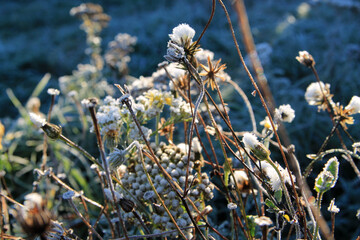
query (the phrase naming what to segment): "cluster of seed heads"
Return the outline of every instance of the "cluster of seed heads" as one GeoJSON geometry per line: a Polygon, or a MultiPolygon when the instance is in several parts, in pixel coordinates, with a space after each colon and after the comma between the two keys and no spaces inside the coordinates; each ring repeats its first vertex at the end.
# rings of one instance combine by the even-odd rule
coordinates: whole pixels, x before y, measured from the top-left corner
{"type": "MultiPolygon", "coordinates": [[[[121,180],[123,186],[137,201],[142,203],[148,207],[150,211],[148,217],[152,219],[154,233],[159,233],[165,231],[174,230],[175,226],[153,191],[141,163],[139,163],[137,154],[135,154],[128,159],[128,171],[126,171],[121,180]]],[[[145,158],[145,169],[150,176],[156,190],[162,198],[166,206],[180,227],[186,227],[192,225],[191,219],[185,210],[180,198],[170,185],[157,165],[149,158],[145,158]]],[[[185,188],[187,162],[188,156],[185,144],[173,145],[166,145],[163,141],[157,146],[153,143],[151,147],[158,158],[161,165],[179,185],[180,187],[185,188]]],[[[191,152],[190,157],[188,183],[191,187],[188,195],[200,211],[204,209],[205,205],[204,201],[209,200],[213,198],[213,187],[206,173],[198,174],[194,174],[194,167],[200,160],[200,153],[196,152],[191,152]]],[[[134,221],[133,213],[126,213],[123,217],[128,221],[134,221]]],[[[192,207],[193,206],[189,206],[191,211],[193,211],[195,216],[197,215],[192,207]]],[[[191,230],[186,231],[190,238],[191,230]]],[[[171,237],[177,237],[177,232],[171,237]]]]}

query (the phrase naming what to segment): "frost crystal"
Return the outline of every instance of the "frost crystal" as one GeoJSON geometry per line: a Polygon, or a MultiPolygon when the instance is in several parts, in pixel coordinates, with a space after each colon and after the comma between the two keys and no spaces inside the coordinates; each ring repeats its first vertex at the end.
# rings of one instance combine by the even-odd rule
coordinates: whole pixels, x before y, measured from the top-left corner
{"type": "Polygon", "coordinates": [[[183,23],[179,25],[173,29],[172,34],[169,34],[171,41],[180,46],[184,46],[187,41],[192,42],[192,38],[193,38],[195,34],[195,30],[188,25],[183,23]]]}
{"type": "Polygon", "coordinates": [[[33,123],[35,125],[39,128],[44,126],[46,124],[46,120],[43,118],[38,114],[30,112],[29,114],[30,118],[30,119],[33,123]]]}

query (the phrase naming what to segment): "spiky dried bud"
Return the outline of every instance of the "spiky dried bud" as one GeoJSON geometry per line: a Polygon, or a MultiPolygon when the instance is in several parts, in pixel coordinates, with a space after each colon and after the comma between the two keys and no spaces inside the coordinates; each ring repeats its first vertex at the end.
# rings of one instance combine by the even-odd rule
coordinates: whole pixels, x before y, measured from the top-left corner
{"type": "Polygon", "coordinates": [[[61,127],[54,124],[48,123],[46,121],[45,125],[44,125],[41,127],[45,133],[50,139],[54,140],[59,139],[62,133],[62,129],[61,127]]]}

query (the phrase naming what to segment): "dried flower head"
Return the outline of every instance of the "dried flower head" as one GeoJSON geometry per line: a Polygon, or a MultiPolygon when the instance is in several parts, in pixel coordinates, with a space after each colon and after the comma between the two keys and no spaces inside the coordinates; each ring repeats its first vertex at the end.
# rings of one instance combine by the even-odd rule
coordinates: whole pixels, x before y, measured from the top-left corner
{"type": "Polygon", "coordinates": [[[82,106],[86,108],[91,108],[95,107],[98,103],[99,102],[98,99],[94,98],[89,98],[87,99],[83,99],[81,102],[82,106]]]}
{"type": "Polygon", "coordinates": [[[349,114],[355,114],[360,113],[360,97],[356,96],[353,96],[349,103],[345,108],[345,109],[349,111],[349,114]]]}
{"type": "MultiPolygon", "coordinates": [[[[282,186],[281,181],[281,180],[275,169],[269,163],[265,162],[261,162],[261,168],[267,177],[269,178],[272,189],[275,192],[281,189],[282,186]]],[[[285,184],[286,183],[291,184],[291,181],[290,176],[287,170],[283,168],[276,162],[275,164],[277,168],[280,172],[280,174],[285,184]]],[[[295,176],[291,175],[291,176],[295,182],[296,180],[295,176]]]]}
{"type": "Polygon", "coordinates": [[[28,237],[43,236],[50,227],[51,223],[51,215],[50,211],[46,209],[46,201],[44,201],[40,194],[36,193],[31,193],[25,196],[24,207],[18,209],[17,215],[17,219],[21,226],[24,232],[30,236],[28,237]]]}
{"type": "Polygon", "coordinates": [[[333,104],[333,106],[335,118],[339,120],[342,127],[346,130],[347,128],[347,124],[351,125],[354,124],[354,118],[350,116],[352,112],[352,110],[351,109],[347,109],[343,107],[343,106],[338,103],[339,104],[333,104]]]}
{"type": "Polygon", "coordinates": [[[312,82],[307,88],[305,94],[305,98],[309,105],[313,105],[318,106],[319,110],[323,109],[323,110],[327,108],[326,100],[326,98],[330,104],[331,102],[332,94],[330,94],[330,84],[325,84],[322,82],[312,82]]]}
{"type": "Polygon", "coordinates": [[[214,90],[216,83],[216,78],[218,78],[224,81],[225,81],[225,76],[221,74],[226,67],[226,64],[224,64],[220,65],[221,59],[219,59],[214,66],[209,56],[208,57],[207,67],[202,64],[200,64],[201,68],[203,68],[204,72],[200,73],[201,76],[205,76],[204,82],[206,83],[207,81],[207,87],[209,87],[210,86],[212,90],[214,90]]]}
{"type": "Polygon", "coordinates": [[[296,57],[296,60],[300,62],[302,64],[308,67],[313,67],[315,65],[315,61],[312,56],[311,54],[310,54],[306,51],[299,51],[299,56],[296,57]]]}
{"type": "Polygon", "coordinates": [[[287,105],[282,105],[275,109],[275,119],[279,121],[286,122],[287,122],[291,123],[295,117],[295,112],[291,107],[289,104],[285,104],[287,105]]]}

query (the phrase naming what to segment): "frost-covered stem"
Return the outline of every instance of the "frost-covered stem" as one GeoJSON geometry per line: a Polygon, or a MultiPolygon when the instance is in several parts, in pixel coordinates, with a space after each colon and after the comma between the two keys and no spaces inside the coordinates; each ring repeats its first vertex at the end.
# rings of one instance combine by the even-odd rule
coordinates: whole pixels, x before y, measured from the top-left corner
{"type": "Polygon", "coordinates": [[[234,88],[239,94],[242,98],[245,103],[246,107],[247,106],[250,118],[252,124],[253,132],[257,132],[256,122],[254,113],[250,102],[243,90],[239,87],[239,85],[235,83],[235,82],[230,79],[226,81],[227,83],[231,84],[234,88]]]}
{"type": "Polygon", "coordinates": [[[279,213],[276,213],[276,228],[277,236],[277,240],[281,240],[281,230],[282,230],[279,225],[279,213]]]}
{"type": "Polygon", "coordinates": [[[74,210],[75,212],[81,219],[88,228],[91,229],[92,232],[101,240],[103,239],[99,234],[93,227],[84,217],[79,211],[78,209],[72,200],[72,198],[71,198],[68,200],[70,204],[74,210]]]}
{"type": "MultiPolygon", "coordinates": [[[[223,153],[224,158],[226,162],[224,163],[229,165],[230,172],[230,176],[232,177],[234,182],[236,182],[230,164],[227,162],[228,160],[226,152],[224,145],[225,141],[219,131],[216,123],[210,110],[208,100],[207,102],[207,97],[204,97],[204,102],[207,108],[207,111],[210,117],[213,127],[215,128],[217,137],[218,137],[220,146],[223,153]]],[[[239,221],[239,224],[245,236],[251,236],[250,231],[248,224],[247,218],[246,217],[246,213],[242,199],[241,195],[238,188],[236,186],[236,192],[238,195],[239,203],[240,207],[240,211],[244,219],[246,227],[246,229],[243,226],[241,221],[239,221]],[[248,232],[246,232],[247,228],[248,232]]],[[[225,173],[226,179],[222,180],[223,183],[226,189],[228,186],[228,178],[226,174],[225,173]]],[[[231,215],[232,222],[232,226],[236,227],[234,215],[231,215]]],[[[227,191],[227,195],[226,197],[229,202],[230,196],[227,191]]]]}
{"type": "MultiPolygon", "coordinates": [[[[266,111],[267,115],[268,116],[271,123],[272,129],[276,129],[269,110],[267,106],[263,96],[258,87],[255,81],[246,64],[241,52],[238,44],[236,38],[229,14],[222,0],[218,0],[224,11],[231,31],[232,36],[238,55],[243,66],[246,72],[260,99],[264,109],[266,111]]],[[[295,197],[298,210],[301,212],[300,201],[297,193],[295,187],[294,181],[290,171],[289,165],[282,147],[280,139],[278,134],[277,131],[274,131],[275,136],[278,143],[281,155],[286,167],[287,171],[288,171],[292,189],[295,197]]],[[[298,227],[296,227],[297,236],[298,234],[298,227]]]]}
{"type": "Polygon", "coordinates": [[[324,149],[335,132],[340,124],[340,118],[333,127],[330,133],[326,138],[323,143],[318,152],[316,155],[315,159],[311,162],[310,163],[306,168],[304,174],[304,178],[308,177],[312,169],[313,164],[317,161],[322,154],[323,150],[324,149]]]}
{"type": "Polygon", "coordinates": [[[145,162],[143,158],[142,149],[141,145],[136,141],[134,141],[138,151],[138,158],[141,163],[150,185],[157,197],[161,204],[164,208],[170,218],[172,222],[175,226],[180,235],[185,239],[186,239],[186,237],[177,224],[176,221],[165,204],[162,198],[157,191],[155,186],[154,185],[152,180],[151,177],[146,169],[145,162]]]}
{"type": "MultiPolygon", "coordinates": [[[[43,147],[43,152],[42,159],[41,170],[44,171],[45,169],[46,164],[47,160],[47,151],[48,147],[47,136],[48,135],[44,134],[43,147]]],[[[48,113],[47,120],[49,122],[50,122],[52,110],[55,102],[55,96],[57,95],[51,95],[51,102],[48,113]]]]}
{"type": "Polygon", "coordinates": [[[73,142],[69,139],[62,135],[60,135],[59,138],[62,141],[71,147],[72,147],[80,152],[87,158],[95,164],[102,168],[103,170],[103,168],[99,162],[94,157],[81,147],[75,143],[73,142]]]}
{"type": "MultiPolygon", "coordinates": [[[[193,114],[193,118],[191,122],[190,129],[188,145],[189,145],[188,156],[186,171],[185,184],[184,193],[184,197],[185,197],[188,191],[187,190],[188,186],[189,168],[190,159],[191,147],[192,143],[193,131],[197,116],[198,109],[203,98],[205,94],[205,90],[204,83],[202,79],[197,71],[193,66],[187,59],[188,58],[184,58],[183,61],[185,64],[189,72],[195,79],[200,86],[200,93],[194,105],[193,114]]],[[[189,95],[189,99],[190,101],[190,97],[189,95]]]]}
{"type": "Polygon", "coordinates": [[[156,114],[155,127],[156,131],[155,140],[156,146],[159,146],[159,128],[160,116],[160,112],[156,114]]]}
{"type": "MultiPolygon", "coordinates": [[[[318,193],[317,202],[317,210],[319,214],[320,216],[321,214],[321,210],[320,212],[321,207],[321,203],[324,192],[320,192],[318,193]]],[[[319,232],[319,225],[316,220],[315,225],[315,226],[312,239],[315,240],[316,240],[320,237],[319,232]]]]}
{"type": "Polygon", "coordinates": [[[76,108],[79,114],[82,126],[83,132],[83,137],[85,137],[86,131],[88,128],[88,123],[82,107],[80,102],[79,101],[76,97],[72,97],[72,98],[75,103],[76,108]]]}
{"type": "MultiPolygon", "coordinates": [[[[110,173],[109,166],[108,166],[105,154],[104,146],[101,138],[99,126],[97,121],[96,114],[95,106],[90,106],[89,109],[93,123],[94,128],[97,140],[100,153],[102,159],[103,167],[105,171],[110,189],[113,199],[114,203],[116,203],[117,199],[115,195],[115,191],[114,187],[110,173]]],[[[114,204],[121,225],[123,229],[123,232],[126,238],[128,238],[127,230],[124,222],[122,218],[118,204],[114,204]]],[[[118,229],[119,233],[120,235],[120,229],[118,229]]]]}

